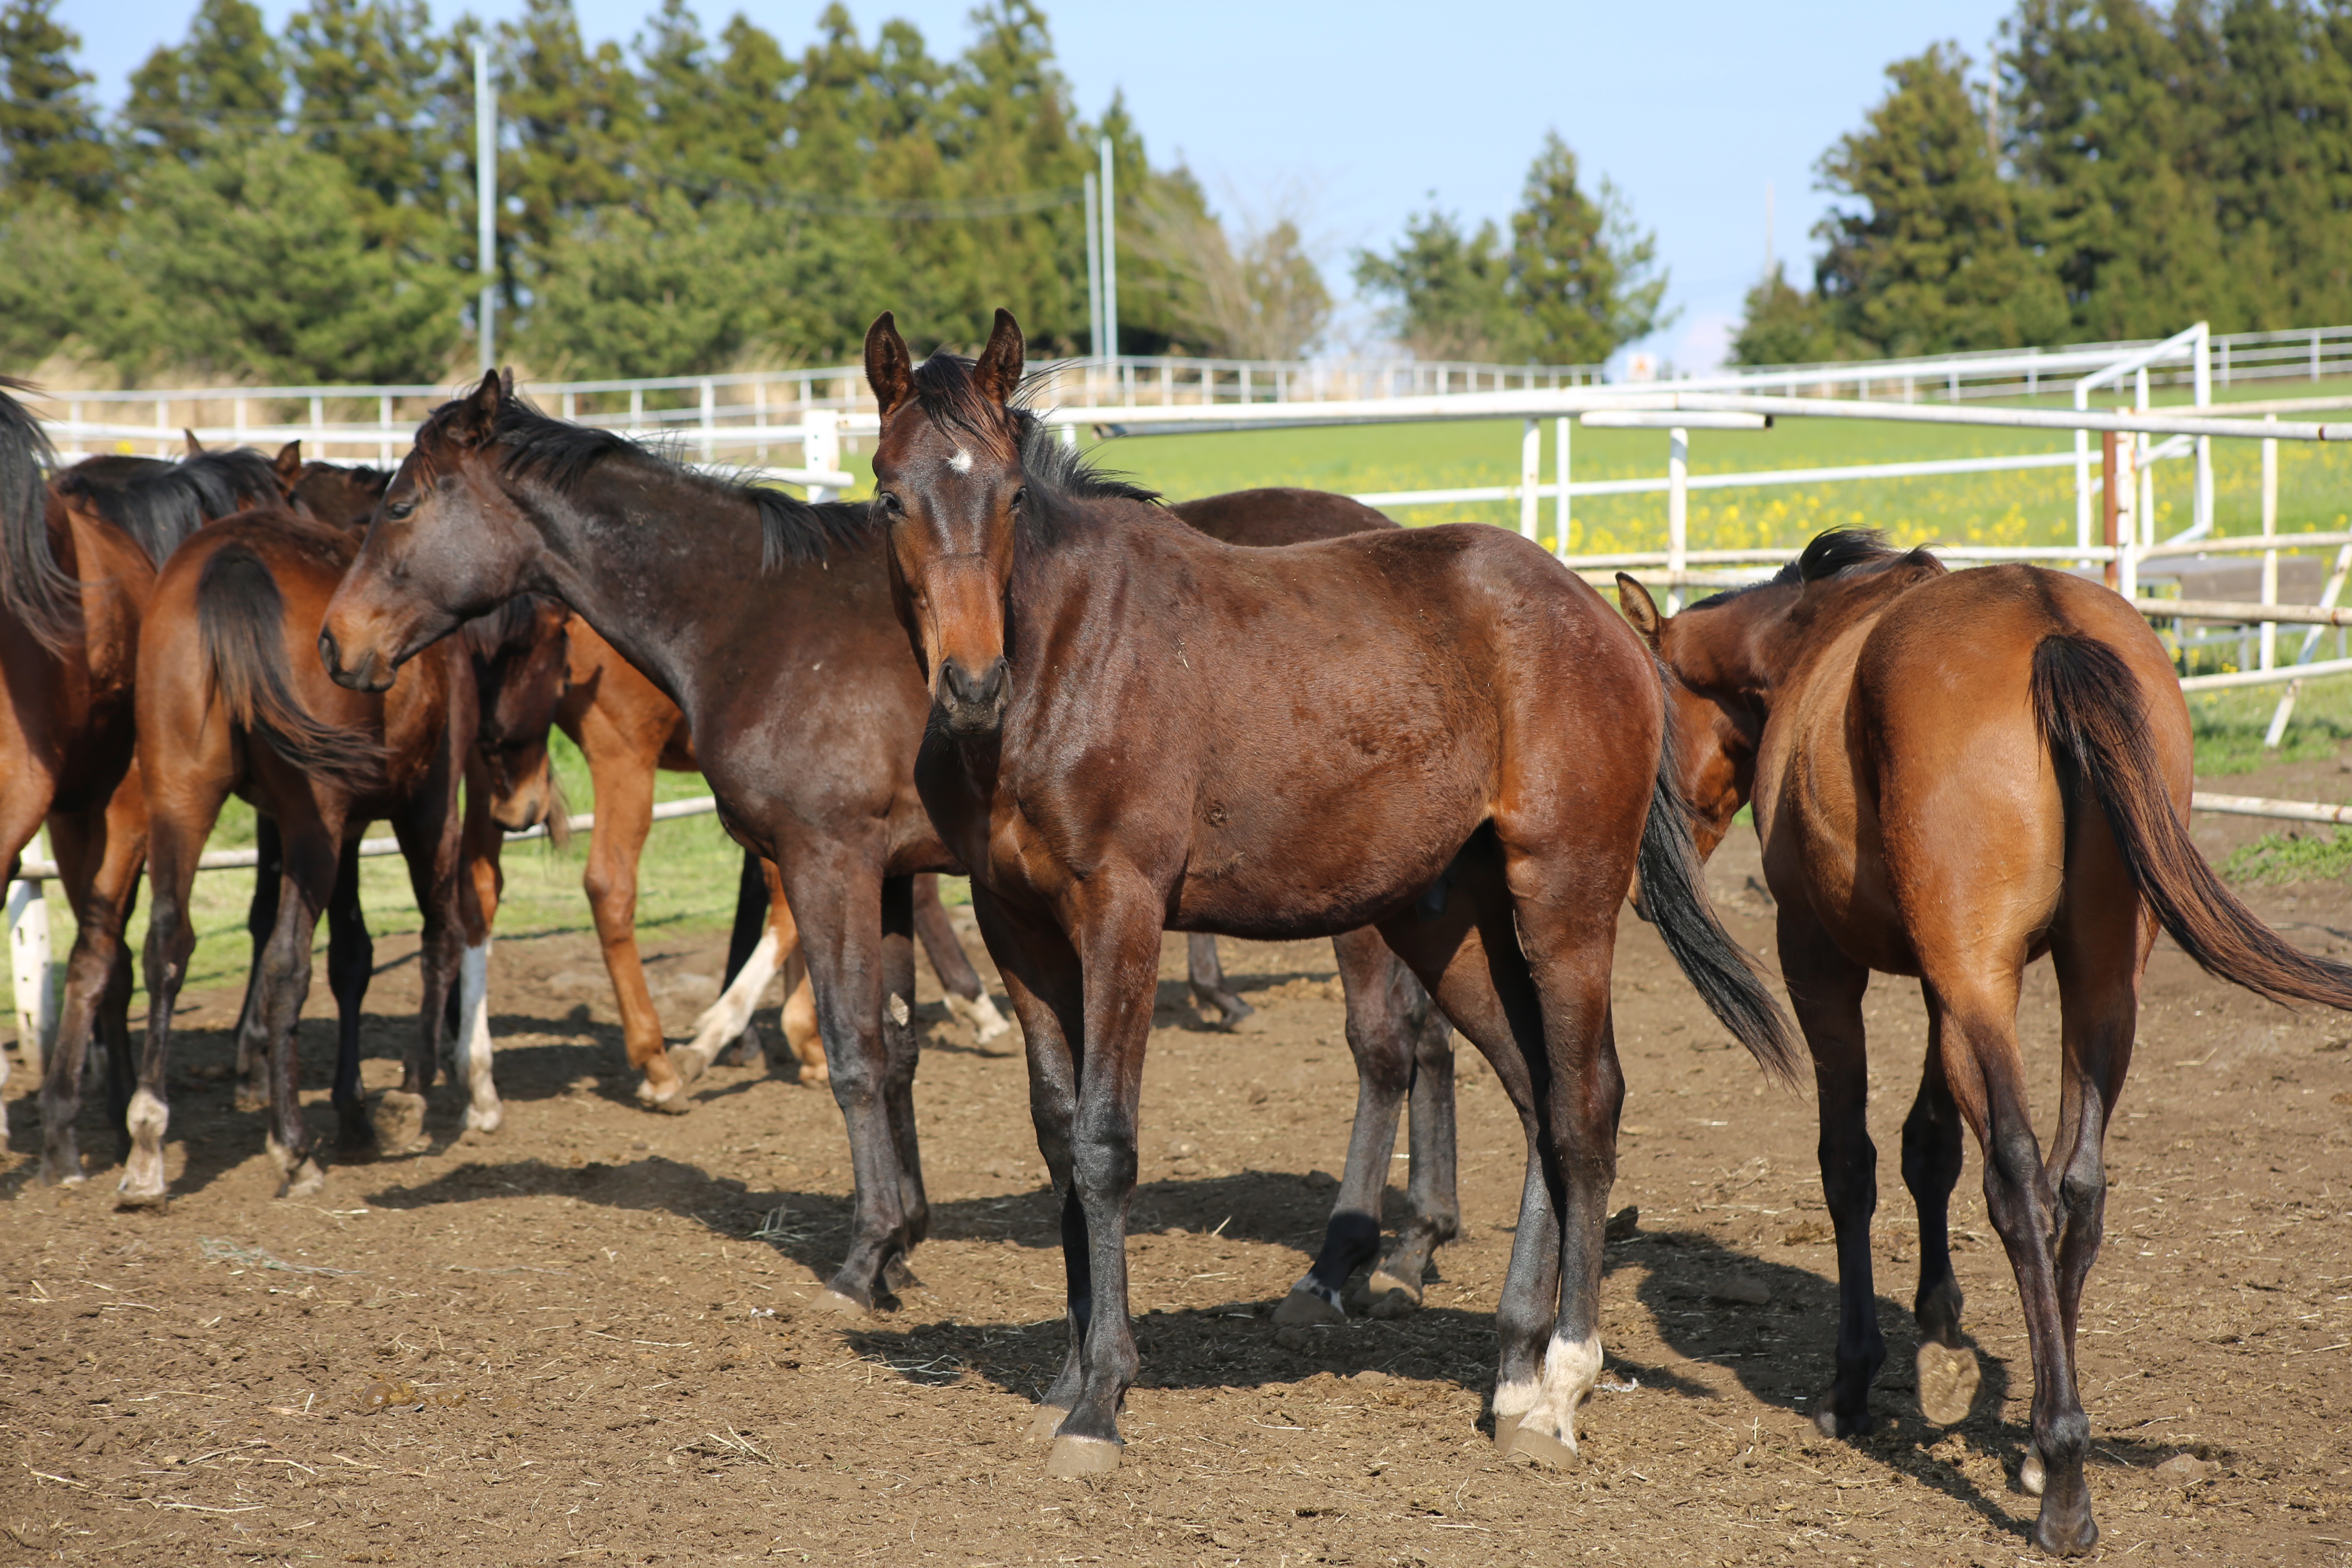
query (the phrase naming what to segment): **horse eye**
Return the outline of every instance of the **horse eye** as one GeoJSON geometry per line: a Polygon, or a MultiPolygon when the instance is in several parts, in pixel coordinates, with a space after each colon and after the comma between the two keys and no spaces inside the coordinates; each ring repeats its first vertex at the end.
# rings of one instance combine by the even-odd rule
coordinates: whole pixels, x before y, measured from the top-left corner
{"type": "Polygon", "coordinates": [[[1028,491],[1024,486],[1015,490],[1011,504],[1013,509],[1017,510],[1024,505],[1028,498],[1028,491]]]}
{"type": "Polygon", "coordinates": [[[402,521],[411,516],[415,509],[415,501],[408,497],[398,500],[387,501],[384,508],[384,516],[391,521],[402,521]]]}

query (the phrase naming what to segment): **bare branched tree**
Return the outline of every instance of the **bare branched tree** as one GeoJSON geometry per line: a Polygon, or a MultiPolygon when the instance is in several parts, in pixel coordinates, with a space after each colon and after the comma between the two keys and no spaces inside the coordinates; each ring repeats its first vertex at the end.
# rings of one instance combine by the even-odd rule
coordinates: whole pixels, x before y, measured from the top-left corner
{"type": "Polygon", "coordinates": [[[1302,225],[1310,205],[1306,190],[1293,184],[1256,205],[1233,201],[1239,221],[1237,235],[1198,201],[1164,200],[1146,206],[1137,246],[1165,269],[1176,318],[1183,333],[1212,355],[1258,360],[1294,360],[1314,346],[1331,320],[1332,300],[1302,225]]]}

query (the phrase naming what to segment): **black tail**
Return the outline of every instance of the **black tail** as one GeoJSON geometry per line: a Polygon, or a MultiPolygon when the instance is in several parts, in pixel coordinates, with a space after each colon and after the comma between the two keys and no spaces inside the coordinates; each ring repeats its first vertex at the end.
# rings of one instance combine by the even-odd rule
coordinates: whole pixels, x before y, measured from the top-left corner
{"type": "Polygon", "coordinates": [[[2175,942],[2210,973],[2278,1002],[2310,1001],[2352,1010],[2352,967],[2305,953],[2282,939],[2232,895],[2194,845],[2168,790],[2147,737],[2140,688],[2131,669],[2112,647],[2071,630],[2046,637],[2035,648],[2031,685],[2037,721],[2075,807],[2095,800],[2103,811],[2132,880],[2175,942]]]}
{"type": "Polygon", "coordinates": [[[0,376],[0,602],[48,651],[62,652],[79,633],[79,588],[73,578],[59,567],[53,554],[47,515],[46,478],[56,458],[47,437],[28,411],[8,393],[26,389],[24,384],[0,376]]]}
{"type": "Polygon", "coordinates": [[[1640,846],[1638,863],[1643,910],[1655,925],[1673,958],[1717,1018],[1774,1079],[1794,1085],[1800,1058],[1790,1019],[1771,995],[1748,955],[1720,924],[1705,892],[1703,867],[1690,828],[1691,809],[1676,781],[1673,707],[1669,704],[1651,805],[1640,846]]]}
{"type": "Polygon", "coordinates": [[[284,603],[275,580],[261,557],[244,545],[230,545],[212,556],[201,570],[196,593],[199,638],[215,692],[234,724],[260,738],[295,767],[357,793],[380,783],[384,768],[383,747],[363,733],[322,723],[305,710],[289,686],[285,669],[284,603]]]}

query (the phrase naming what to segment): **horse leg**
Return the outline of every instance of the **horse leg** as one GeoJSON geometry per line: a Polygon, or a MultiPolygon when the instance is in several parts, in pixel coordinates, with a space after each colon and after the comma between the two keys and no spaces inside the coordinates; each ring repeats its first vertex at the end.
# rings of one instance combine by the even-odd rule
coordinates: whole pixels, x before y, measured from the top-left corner
{"type": "Polygon", "coordinates": [[[739,896],[726,981],[719,997],[697,1018],[691,1040],[668,1051],[671,1062],[687,1082],[698,1080],[711,1064],[732,1059],[749,1061],[767,1055],[753,1021],[753,1014],[777,973],[786,933],[797,939],[788,913],[771,887],[772,870],[761,858],[747,850],[739,896]]]}
{"type": "Polygon", "coordinates": [[[972,902],[985,942],[997,964],[1021,1031],[1029,1074],[1031,1108],[1038,1145],[1060,1206],[1060,1231],[1066,1274],[1066,1348],[1063,1363],[1032,1413],[1025,1435],[1031,1440],[1053,1439],[1076,1403],[1086,1379],[1085,1346],[1093,1311],[1092,1273],[1087,1222],[1076,1189],[1073,1149],[1084,1038],[1083,982],[1076,953],[1058,929],[1024,920],[976,884],[972,902]]]}
{"type": "Polygon", "coordinates": [[[278,1197],[301,1196],[320,1190],[326,1178],[299,1105],[299,1022],[312,978],[311,948],[318,921],[333,899],[342,859],[341,810],[320,811],[317,801],[284,800],[280,817],[284,869],[277,921],[257,965],[256,1011],[269,1040],[270,1100],[268,1148],[281,1174],[278,1197]]]}
{"type": "Polygon", "coordinates": [[[632,755],[595,767],[602,752],[591,757],[596,806],[584,885],[622,1020],[627,1062],[643,1075],[636,1093],[640,1103],[656,1110],[683,1113],[693,1107],[686,1096],[687,1083],[665,1053],[660,1022],[646,982],[634,927],[637,867],[651,822],[653,760],[632,755]]]}
{"type": "Polygon", "coordinates": [[[2056,1556],[2087,1552],[2097,1537],[2083,1471],[2090,1426],[2080,1404],[2072,1354],[2062,1315],[2053,1237],[2058,1226],[2058,1194],[2046,1168],[2030,1119],[2022,1060],[2014,1028],[2017,978],[2013,964],[1988,958],[1974,973],[1957,964],[1927,975],[1931,1006],[1944,1013],[1942,1057],[1955,1100],[1977,1135],[1985,1158],[1986,1203],[2017,1278],[2035,1376],[2031,1418],[2032,1443],[2047,1479],[2033,1539],[2038,1549],[2056,1556]]]}
{"type": "Polygon", "coordinates": [[[235,1108],[243,1112],[262,1112],[268,1108],[269,1045],[257,1016],[260,956],[276,927],[283,863],[278,826],[273,816],[256,816],[256,879],[247,918],[252,961],[236,1028],[235,1108]]]}
{"type": "MultiPolygon", "coordinates": [[[[1537,1404],[1560,1287],[1559,1184],[1547,1157],[1550,1067],[1543,1052],[1529,1050],[1526,1043],[1542,1038],[1538,995],[1521,951],[1497,856],[1473,847],[1458,856],[1444,878],[1416,905],[1381,922],[1381,934],[1426,987],[1453,1023],[1486,1058],[1520,1120],[1528,1150],[1512,1253],[1496,1314],[1499,1345],[1496,1384],[1491,1403],[1496,1447],[1507,1454],[1519,1445],[1521,1418],[1537,1404]]],[[[1530,1436],[1528,1452],[1555,1461],[1560,1454],[1530,1436]]]]}
{"type": "MultiPolygon", "coordinates": [[[[766,1058],[765,1043],[753,1016],[759,1000],[773,973],[777,954],[769,940],[773,931],[768,918],[770,896],[767,871],[760,857],[746,849],[739,879],[738,898],[719,1003],[713,1007],[730,1005],[755,954],[767,943],[764,958],[766,972],[749,999],[740,1004],[741,1020],[709,1057],[713,1064],[755,1066],[766,1058]]],[[[703,1029],[698,1020],[695,1044],[700,1045],[703,1029]]]]}
{"type": "MultiPolygon", "coordinates": [[[[89,1043],[99,1036],[109,1054],[109,1076],[119,1081],[128,1062],[121,1030],[106,1025],[127,957],[124,931],[135,897],[146,841],[145,809],[135,773],[120,784],[101,810],[56,814],[51,820],[52,844],[76,913],[77,934],[67,968],[58,1030],[40,1090],[44,1141],[41,1177],[46,1182],[77,1184],[85,1179],[75,1131],[89,1043]]],[[[120,999],[127,1008],[127,986],[120,999]]]]}
{"type": "MultiPolygon", "coordinates": [[[[886,1108],[898,1162],[898,1177],[907,1249],[910,1252],[928,1234],[929,1206],[922,1177],[912,1089],[919,1059],[919,1040],[911,1022],[915,984],[912,877],[887,877],[882,884],[881,958],[886,995],[881,1022],[885,1065],[884,1091],[886,1108]]],[[[887,1268],[887,1278],[895,1289],[919,1285],[903,1254],[887,1268]]]]}
{"type": "Polygon", "coordinates": [[[1451,1026],[1409,968],[1392,954],[1385,954],[1389,986],[1408,1028],[1413,1057],[1408,1102],[1408,1218],[1399,1228],[1388,1254],[1367,1282],[1373,1317],[1398,1317],[1419,1305],[1436,1247],[1459,1234],[1460,1213],[1456,1184],[1455,1070],[1451,1026]]]}
{"type": "Polygon", "coordinates": [[[1344,1322],[1341,1291],[1355,1269],[1375,1261],[1380,1251],[1382,1204],[1400,1111],[1414,1071],[1408,1022],[1389,983],[1394,958],[1374,930],[1360,928],[1332,939],[1346,1000],[1346,1036],[1359,1075],[1359,1099],[1344,1171],[1320,1254],[1276,1310],[1275,1321],[1286,1326],[1344,1322]]]}
{"type": "Polygon", "coordinates": [[[801,917],[802,950],[808,963],[825,1051],[831,1089],[845,1119],[855,1183],[850,1241],[846,1256],[820,1299],[820,1304],[854,1316],[870,1310],[889,1265],[911,1246],[902,1200],[905,1186],[893,1118],[890,1061],[881,1029],[888,981],[883,950],[883,889],[878,853],[868,855],[832,840],[812,840],[782,858],[790,907],[801,917]]]}
{"type": "Polygon", "coordinates": [[[1949,1200],[1962,1170],[1964,1129],[1945,1068],[1941,1012],[1928,1005],[1928,1039],[1918,1092],[1903,1128],[1903,1175],[1917,1213],[1920,1253],[1914,1312],[1921,1338],[1915,1365],[1922,1414],[1932,1423],[1948,1426],[1966,1418],[1982,1381],[1975,1352],[1962,1342],[1960,1327],[1964,1299],[1951,1265],[1948,1221],[1949,1200]]]}
{"type": "Polygon", "coordinates": [[[338,1116],[338,1148],[356,1153],[371,1147],[375,1141],[363,1106],[360,1069],[360,1039],[363,1002],[373,973],[373,951],[360,900],[359,840],[349,837],[341,847],[326,912],[330,931],[327,970],[331,993],[337,1008],[337,1053],[331,1100],[338,1116]]]}
{"type": "MultiPolygon", "coordinates": [[[[465,866],[457,782],[462,773],[462,753],[441,755],[407,808],[392,818],[421,917],[419,1027],[406,1061],[399,1098],[384,1095],[376,1110],[379,1135],[393,1130],[408,1140],[386,1151],[408,1152],[425,1144],[425,1099],[443,1055],[453,987],[457,989],[461,1034],[457,1042],[468,1101],[463,1122],[467,1131],[495,1131],[502,1121],[502,1108],[496,1091],[487,1012],[488,934],[465,866]]],[[[452,717],[453,731],[470,735],[473,725],[452,717]]]]}
{"type": "Polygon", "coordinates": [[[937,873],[919,873],[914,879],[914,920],[916,931],[939,979],[950,1011],[971,1033],[975,1046],[988,1047],[1012,1027],[989,997],[940,899],[937,873]]]}
{"type": "Polygon", "coordinates": [[[126,1105],[124,1171],[118,1184],[119,1207],[161,1206],[169,1200],[163,1141],[168,1127],[168,1056],[172,1016],[195,941],[188,902],[198,859],[226,792],[213,777],[191,767],[188,780],[167,803],[148,789],[151,810],[148,876],[152,900],[144,958],[150,1011],[135,1085],[126,1105]]]}
{"type": "Polygon", "coordinates": [[[1848,958],[1809,910],[1791,901],[1780,905],[1778,945],[1789,993],[1812,1058],[1817,1088],[1820,1165],[1823,1193],[1835,1232],[1839,1275],[1840,1318],[1833,1384],[1815,1408],[1813,1422],[1824,1436],[1842,1438],[1867,1432],[1872,1425],[1870,1389],[1885,1358],[1885,1344],[1877,1320],[1869,1234],[1876,1205],[1876,1150],[1867,1131],[1867,1053],[1863,1005],[1870,971],[1848,958]]]}
{"type": "Polygon", "coordinates": [[[1163,900],[1132,871],[1112,867],[1089,881],[1077,939],[1085,1013],[1076,1109],[1069,1133],[1071,1186],[1083,1221],[1092,1294],[1082,1353],[1083,1381],[1069,1414],[1055,1433],[1047,1473],[1061,1476],[1097,1473],[1117,1468],[1122,1448],[1117,1416],[1139,1364],[1130,1324],[1125,1230],[1138,1170],[1137,1133],[1143,1059],[1154,1005],[1163,900]]]}
{"type": "Polygon", "coordinates": [[[1195,932],[1188,937],[1189,985],[1195,1005],[1204,1016],[1213,1007],[1220,1016],[1210,1021],[1228,1029],[1240,1030],[1256,1011],[1224,984],[1214,934],[1195,932]]]}
{"type": "MultiPolygon", "coordinates": [[[[0,771],[0,856],[5,856],[8,880],[14,880],[22,864],[22,854],[50,813],[55,799],[56,776],[44,752],[53,755],[55,747],[37,745],[23,731],[24,715],[16,710],[16,704],[0,697],[0,742],[12,766],[0,771]]],[[[18,1056],[28,1069],[47,1070],[40,1038],[17,1040],[18,1056]]],[[[9,1071],[5,1050],[0,1048],[0,1086],[5,1083],[9,1071]]],[[[7,1147],[8,1140],[5,1116],[0,1116],[0,1150],[7,1147]]]]}

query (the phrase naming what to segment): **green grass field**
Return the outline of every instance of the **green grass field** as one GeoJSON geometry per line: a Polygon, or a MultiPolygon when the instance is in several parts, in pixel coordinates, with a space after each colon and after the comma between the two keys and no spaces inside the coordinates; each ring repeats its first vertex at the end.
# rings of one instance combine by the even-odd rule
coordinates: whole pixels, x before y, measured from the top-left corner
{"type": "MultiPolygon", "coordinates": [[[[1264,484],[1300,485],[1349,493],[1511,484],[1517,479],[1518,424],[1510,420],[1125,438],[1095,447],[1100,460],[1179,500],[1264,484]]],[[[1690,511],[1694,548],[1796,548],[1832,525],[1882,527],[1898,542],[2071,543],[2073,532],[2072,470],[1696,492],[1690,511]]],[[[1791,419],[1767,433],[1696,432],[1691,466],[1697,474],[2072,449],[2065,435],[1791,419]]],[[[724,929],[730,918],[740,856],[712,817],[656,824],[642,868],[638,921],[650,931],[698,934],[724,929]]],[[[2200,777],[2242,773],[2271,760],[2331,754],[2352,734],[2352,679],[2318,682],[2305,693],[2283,752],[2266,755],[2260,744],[2276,691],[2200,695],[2193,700],[2200,777]]],[[[585,834],[565,851],[530,843],[509,850],[502,932],[591,928],[581,887],[585,834]]],[[[2336,447],[2288,442],[2281,449],[2281,528],[2352,528],[2352,456],[2336,447]]],[[[244,921],[251,875],[232,871],[198,877],[193,987],[236,983],[250,961],[244,921]]],[[[1575,507],[1571,548],[1588,552],[1664,547],[1664,499],[1663,495],[1582,500],[1575,507]]],[[[1574,429],[1572,478],[1604,479],[1663,474],[1664,434],[1574,429]]],[[[2259,518],[2259,448],[2252,442],[2216,443],[2216,500],[2222,533],[2255,532],[2259,518]]],[[[418,921],[401,860],[364,861],[363,897],[375,932],[415,931],[418,921]]],[[[2179,461],[2158,468],[2158,533],[2175,531],[2188,521],[2190,466],[2179,461]]],[[[1478,520],[1516,527],[1513,506],[1406,509],[1406,523],[1478,520]]],[[[2241,386],[2223,395],[2232,400],[2352,393],[2352,381],[2241,386]]],[[[575,810],[593,809],[583,762],[557,737],[558,769],[575,810]]],[[[213,842],[225,848],[251,843],[252,812],[233,801],[213,842]]],[[[662,774],[660,799],[709,793],[699,777],[662,774]]],[[[55,953],[61,960],[72,933],[58,900],[50,900],[55,953]]],[[[870,486],[868,458],[853,449],[847,466],[870,486]]],[[[1547,502],[1541,527],[1550,545],[1553,510],[1547,502]]],[[[1551,478],[1550,430],[1547,425],[1544,477],[1551,478]]],[[[144,900],[132,940],[144,942],[144,900]]]]}

